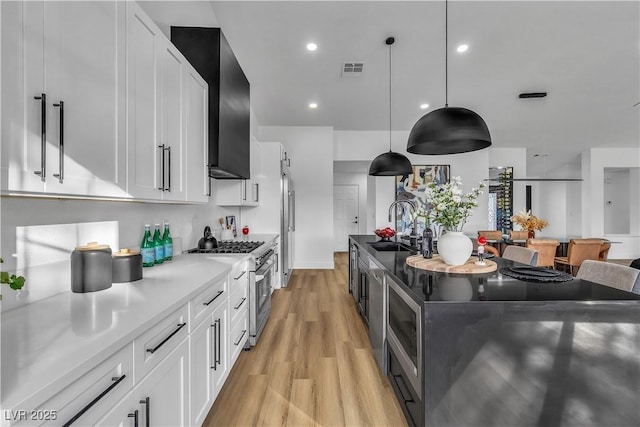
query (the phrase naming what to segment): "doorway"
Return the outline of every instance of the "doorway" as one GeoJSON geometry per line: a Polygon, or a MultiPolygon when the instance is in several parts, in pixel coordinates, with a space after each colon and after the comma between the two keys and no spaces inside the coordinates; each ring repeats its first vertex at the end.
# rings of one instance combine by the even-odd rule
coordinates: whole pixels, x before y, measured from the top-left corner
{"type": "Polygon", "coordinates": [[[348,249],[348,236],[352,234],[359,234],[359,185],[334,185],[334,198],[333,202],[334,208],[334,251],[339,252],[346,252],[348,249]]]}

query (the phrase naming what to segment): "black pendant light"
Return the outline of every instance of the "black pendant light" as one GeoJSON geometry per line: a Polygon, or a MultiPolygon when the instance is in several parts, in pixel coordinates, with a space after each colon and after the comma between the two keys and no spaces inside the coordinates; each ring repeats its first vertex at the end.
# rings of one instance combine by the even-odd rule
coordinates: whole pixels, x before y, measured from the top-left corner
{"type": "Polygon", "coordinates": [[[389,152],[378,155],[372,162],[369,169],[369,175],[378,176],[389,176],[408,175],[413,173],[412,166],[408,158],[401,154],[391,151],[391,72],[391,46],[395,41],[394,37],[389,37],[384,41],[389,47],[389,152]]]}
{"type": "Polygon", "coordinates": [[[448,2],[445,0],[445,106],[426,114],[415,123],[410,133],[407,145],[407,151],[414,154],[433,155],[453,154],[469,152],[483,149],[491,145],[491,139],[487,125],[478,114],[468,109],[460,107],[448,107],[448,2]]]}

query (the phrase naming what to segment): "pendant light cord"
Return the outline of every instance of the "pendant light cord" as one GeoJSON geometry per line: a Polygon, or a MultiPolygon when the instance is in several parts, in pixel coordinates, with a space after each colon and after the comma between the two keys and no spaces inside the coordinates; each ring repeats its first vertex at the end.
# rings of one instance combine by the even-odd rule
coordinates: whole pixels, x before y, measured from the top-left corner
{"type": "Polygon", "coordinates": [[[445,108],[448,107],[448,0],[445,0],[445,108]]]}
{"type": "Polygon", "coordinates": [[[392,80],[391,76],[392,70],[392,51],[391,44],[389,44],[389,150],[391,153],[392,137],[392,102],[391,97],[392,99],[392,92],[391,85],[392,80]]]}

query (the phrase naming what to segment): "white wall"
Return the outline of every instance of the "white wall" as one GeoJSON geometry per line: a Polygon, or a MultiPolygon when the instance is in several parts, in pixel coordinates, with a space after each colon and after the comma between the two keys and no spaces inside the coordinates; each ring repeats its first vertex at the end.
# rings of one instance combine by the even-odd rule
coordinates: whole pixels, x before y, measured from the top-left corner
{"type": "Polygon", "coordinates": [[[609,258],[640,258],[640,226],[637,214],[640,210],[640,181],[638,175],[635,171],[629,176],[636,181],[630,183],[630,190],[629,194],[631,217],[631,228],[629,234],[604,234],[604,211],[605,207],[604,186],[604,174],[605,168],[640,168],[640,149],[632,148],[595,148],[583,152],[582,157],[583,184],[582,189],[582,237],[605,237],[617,243],[612,244],[609,254],[609,258]]]}
{"type": "Polygon", "coordinates": [[[291,158],[291,173],[296,194],[296,220],[294,264],[295,269],[317,268],[322,269],[333,268],[333,135],[333,127],[268,127],[260,126],[258,132],[258,140],[267,141],[280,141],[291,158]]]}

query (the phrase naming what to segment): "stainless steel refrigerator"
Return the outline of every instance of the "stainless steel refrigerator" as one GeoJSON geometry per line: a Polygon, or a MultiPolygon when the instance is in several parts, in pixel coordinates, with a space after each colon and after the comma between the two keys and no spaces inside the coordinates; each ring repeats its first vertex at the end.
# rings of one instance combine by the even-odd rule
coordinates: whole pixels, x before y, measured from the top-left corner
{"type": "Polygon", "coordinates": [[[285,152],[283,161],[281,159],[281,199],[282,203],[281,216],[281,255],[282,259],[281,282],[281,287],[287,287],[293,265],[294,242],[295,222],[295,192],[293,182],[291,178],[290,170],[291,160],[285,152]]]}

